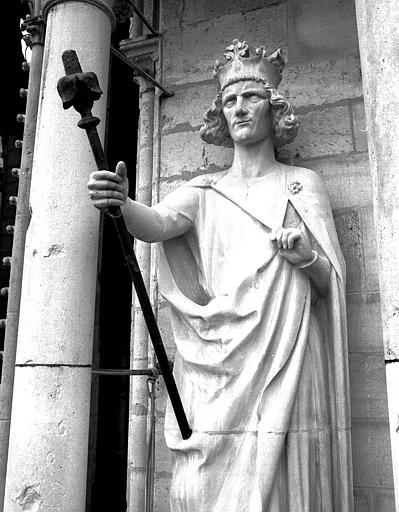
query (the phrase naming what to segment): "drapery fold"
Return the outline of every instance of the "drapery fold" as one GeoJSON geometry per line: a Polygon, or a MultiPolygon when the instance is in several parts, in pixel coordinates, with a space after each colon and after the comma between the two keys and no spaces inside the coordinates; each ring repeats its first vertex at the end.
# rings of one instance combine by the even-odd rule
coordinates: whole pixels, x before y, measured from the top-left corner
{"type": "Polygon", "coordinates": [[[172,327],[177,348],[174,371],[176,380],[193,434],[189,440],[182,440],[171,410],[167,407],[165,437],[174,459],[171,499],[171,512],[306,512],[352,512],[352,504],[345,304],[344,289],[345,270],[328,201],[319,178],[311,171],[286,166],[277,179],[266,178],[243,182],[221,174],[196,178],[165,199],[157,208],[164,217],[191,219],[191,224],[185,235],[159,244],[159,290],[170,305],[172,327]],[[276,250],[268,235],[269,230],[283,225],[287,205],[291,205],[332,264],[329,294],[314,303],[310,282],[305,273],[289,264],[276,250]],[[297,194],[290,194],[288,185],[293,181],[300,182],[303,189],[297,194]]]}

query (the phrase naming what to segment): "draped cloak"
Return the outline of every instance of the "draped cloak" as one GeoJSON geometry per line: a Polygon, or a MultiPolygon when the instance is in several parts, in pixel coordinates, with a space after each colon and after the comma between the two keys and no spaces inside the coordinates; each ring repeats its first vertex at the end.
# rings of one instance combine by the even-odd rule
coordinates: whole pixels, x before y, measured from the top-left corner
{"type": "Polygon", "coordinates": [[[173,474],[171,488],[171,512],[352,512],[350,422],[345,299],[345,267],[338,241],[329,202],[321,180],[312,170],[282,165],[278,180],[267,176],[249,179],[231,177],[224,173],[197,177],[170,194],[156,207],[166,223],[159,246],[159,290],[170,306],[172,328],[176,345],[174,374],[193,434],[187,441],[182,439],[169,403],[167,407],[164,436],[173,456],[173,474]],[[281,256],[268,236],[270,230],[287,225],[287,209],[294,211],[301,229],[307,230],[314,247],[331,262],[329,290],[325,297],[317,297],[305,272],[293,266],[281,256]]]}

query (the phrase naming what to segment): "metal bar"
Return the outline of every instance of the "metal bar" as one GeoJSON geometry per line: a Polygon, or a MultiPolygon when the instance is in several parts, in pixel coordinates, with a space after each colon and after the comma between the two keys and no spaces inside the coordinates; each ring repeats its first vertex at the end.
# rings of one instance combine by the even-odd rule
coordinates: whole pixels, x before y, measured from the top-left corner
{"type": "Polygon", "coordinates": [[[173,97],[174,93],[166,89],[156,80],[139,66],[130,60],[121,52],[115,48],[111,46],[111,52],[131,68],[137,73],[145,78],[149,81],[162,92],[165,97],[173,97]]]}
{"type": "Polygon", "coordinates": [[[149,435],[147,455],[146,487],[145,512],[153,512],[154,492],[154,482],[155,460],[155,423],[156,419],[155,412],[155,379],[148,379],[148,383],[150,399],[150,420],[149,435]]]}
{"type": "Polygon", "coordinates": [[[133,369],[93,369],[91,373],[101,375],[122,376],[147,376],[157,378],[161,373],[160,371],[154,368],[145,370],[133,369]]]}
{"type": "Polygon", "coordinates": [[[131,6],[132,4],[133,9],[135,12],[154,36],[159,36],[160,34],[150,23],[146,18],[142,12],[138,9],[132,1],[130,1],[131,6]]]}
{"type": "Polygon", "coordinates": [[[136,292],[153,346],[156,355],[164,378],[165,383],[170,399],[183,439],[188,439],[192,432],[189,426],[187,419],[181,400],[169,363],[167,356],[153,311],[137,261],[129,234],[123,216],[119,217],[113,217],[114,223],[126,261],[128,269],[135,287],[136,292]]]}
{"type": "MultiPolygon", "coordinates": [[[[131,278],[133,282],[151,340],[153,345],[176,418],[183,439],[188,439],[192,434],[168,359],[142,276],[135,254],[131,238],[119,207],[110,207],[109,212],[112,217],[131,278]]],[[[86,83],[82,79],[81,67],[75,50],[66,50],[62,55],[65,71],[67,76],[63,77],[58,81],[57,88],[60,95],[63,100],[64,108],[68,108],[73,105],[76,110],[81,114],[81,119],[78,123],[78,127],[85,130],[90,144],[97,167],[100,171],[108,169],[102,145],[96,128],[100,120],[92,116],[91,109],[95,100],[99,98],[97,77],[93,78],[93,74],[87,76],[86,83]],[[68,101],[66,101],[65,91],[69,89],[71,80],[77,80],[79,75],[80,87],[76,87],[75,96],[71,99],[68,95],[68,101]],[[85,84],[84,88],[81,84],[85,84]]]]}

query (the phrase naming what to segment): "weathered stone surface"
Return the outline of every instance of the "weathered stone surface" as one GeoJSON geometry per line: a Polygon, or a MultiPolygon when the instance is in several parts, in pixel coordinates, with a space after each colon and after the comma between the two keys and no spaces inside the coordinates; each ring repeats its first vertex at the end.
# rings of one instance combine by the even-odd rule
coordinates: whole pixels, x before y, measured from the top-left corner
{"type": "Polygon", "coordinates": [[[169,509],[169,501],[170,479],[166,477],[156,475],[155,485],[156,487],[155,499],[154,508],[154,512],[167,512],[169,509]]]}
{"type": "Polygon", "coordinates": [[[213,99],[217,92],[217,84],[215,80],[214,84],[207,82],[203,84],[193,85],[188,88],[177,88],[173,97],[163,100],[162,105],[162,124],[163,134],[176,133],[187,131],[198,131],[199,126],[203,125],[203,116],[205,112],[211,105],[213,99]]]}
{"type": "Polygon", "coordinates": [[[167,448],[165,440],[164,431],[164,417],[163,415],[157,418],[156,433],[156,441],[157,439],[156,448],[157,455],[156,460],[156,471],[157,475],[162,474],[165,476],[171,476],[171,468],[172,458],[170,450],[167,448]]]}
{"type": "Polygon", "coordinates": [[[372,205],[361,208],[356,208],[336,211],[334,215],[336,223],[338,235],[347,266],[347,291],[357,291],[361,290],[370,292],[374,292],[378,290],[378,272],[376,264],[376,254],[374,242],[374,232],[372,210],[372,205]]]}
{"type": "MultiPolygon", "coordinates": [[[[157,382],[156,389],[156,401],[155,405],[156,411],[156,479],[155,508],[158,506],[162,507],[167,505],[167,508],[160,510],[168,510],[169,502],[169,497],[168,497],[171,466],[171,455],[169,450],[166,445],[164,437],[164,420],[167,398],[167,393],[164,381],[161,375],[157,382]]],[[[175,346],[171,330],[169,315],[169,309],[165,302],[161,302],[158,312],[157,322],[166,350],[169,360],[173,361],[175,352],[175,346]]]]}
{"type": "Polygon", "coordinates": [[[289,61],[287,66],[284,71],[283,78],[279,91],[286,96],[291,102],[294,108],[303,107],[309,108],[314,106],[337,102],[345,99],[361,97],[363,93],[362,88],[360,64],[359,56],[345,55],[335,59],[321,60],[313,60],[309,62],[295,64],[289,61]]]}
{"type": "Polygon", "coordinates": [[[363,207],[359,207],[339,210],[335,211],[334,214],[338,235],[347,266],[347,291],[366,291],[372,293],[378,291],[379,286],[378,281],[378,270],[376,262],[376,255],[374,223],[372,209],[372,205],[370,204],[363,207]]]}
{"type": "Polygon", "coordinates": [[[372,420],[378,418],[383,418],[388,419],[388,409],[386,397],[386,392],[385,369],[382,346],[380,354],[351,353],[349,358],[352,408],[352,418],[358,419],[362,418],[364,419],[368,418],[372,420]]]}
{"type": "Polygon", "coordinates": [[[322,178],[327,190],[333,210],[334,209],[349,207],[370,205],[372,201],[372,187],[369,169],[369,163],[367,155],[349,155],[347,156],[339,156],[326,159],[319,159],[308,161],[302,161],[300,165],[318,172],[322,178]]]}
{"type": "MultiPolygon", "coordinates": [[[[136,377],[131,380],[129,402],[129,428],[128,463],[127,508],[133,510],[143,510],[145,501],[145,474],[137,469],[145,467],[147,463],[147,456],[146,443],[147,435],[148,381],[146,377],[136,377]]],[[[138,201],[150,207],[152,200],[153,159],[154,161],[153,144],[154,122],[154,88],[148,87],[148,83],[143,77],[136,79],[140,89],[140,97],[139,106],[140,110],[139,129],[140,137],[137,157],[138,163],[136,182],[136,196],[138,201]]],[[[135,296],[135,308],[133,317],[134,329],[132,330],[130,363],[133,368],[147,368],[151,363],[148,358],[149,352],[149,339],[147,325],[142,311],[138,308],[139,302],[135,296]]],[[[138,263],[141,268],[142,279],[148,291],[150,289],[151,279],[151,245],[136,240],[136,254],[138,263]]]]}
{"type": "Polygon", "coordinates": [[[341,246],[342,251],[347,265],[347,291],[357,291],[365,289],[366,279],[365,273],[364,258],[363,232],[361,218],[361,212],[359,208],[347,209],[334,212],[334,217],[341,246]]]}
{"type": "Polygon", "coordinates": [[[395,498],[394,494],[393,489],[383,489],[375,491],[374,504],[374,509],[372,510],[378,511],[391,512],[395,512],[395,498]]]}
{"type": "MultiPolygon", "coordinates": [[[[232,0],[228,1],[224,0],[216,2],[213,0],[205,0],[201,2],[194,0],[187,0],[184,2],[177,0],[168,0],[163,3],[163,12],[162,21],[163,29],[167,31],[173,28],[180,27],[202,21],[238,13],[243,14],[267,6],[285,2],[285,0],[232,0]]],[[[189,30],[190,26],[185,28],[189,30]]]]}
{"type": "Polygon", "coordinates": [[[168,354],[168,357],[173,360],[175,351],[176,349],[172,333],[170,319],[169,306],[164,302],[158,312],[158,316],[157,320],[160,332],[168,354]]]}
{"type": "Polygon", "coordinates": [[[188,180],[181,180],[177,178],[178,179],[170,179],[172,180],[167,179],[160,182],[159,191],[159,199],[160,201],[167,195],[180,186],[184,184],[188,180]]]}
{"type": "MultiPolygon", "coordinates": [[[[347,308],[348,328],[349,352],[358,353],[356,352],[368,353],[383,353],[381,316],[379,292],[352,292],[347,294],[347,308]]],[[[387,390],[385,390],[382,396],[384,396],[387,390]]],[[[385,375],[380,377],[385,379],[385,375]]]]}
{"type": "Polygon", "coordinates": [[[394,492],[392,488],[383,489],[379,488],[354,488],[354,512],[395,512],[394,492]]]}
{"type": "Polygon", "coordinates": [[[373,208],[371,204],[369,206],[362,209],[362,218],[363,234],[364,252],[365,258],[364,262],[365,268],[365,277],[367,290],[375,290],[379,289],[379,278],[377,254],[376,241],[376,228],[374,218],[373,208]]]}
{"type": "Polygon", "coordinates": [[[353,456],[356,463],[354,466],[354,485],[361,487],[392,487],[392,470],[390,462],[389,429],[387,420],[380,419],[364,421],[363,419],[358,421],[354,420],[352,424],[352,446],[353,456]]]}
{"type": "Polygon", "coordinates": [[[288,0],[289,54],[291,62],[310,61],[321,58],[336,58],[337,56],[358,54],[355,7],[353,0],[304,0],[300,2],[293,0],[288,0]]]}
{"type": "Polygon", "coordinates": [[[367,125],[365,117],[365,112],[363,100],[362,102],[354,103],[352,106],[353,124],[355,143],[355,150],[359,152],[364,151],[368,151],[367,134],[367,125]]]}
{"type": "Polygon", "coordinates": [[[355,512],[372,512],[372,496],[370,496],[370,493],[363,488],[354,488],[354,508],[355,512]]]}
{"type": "MultiPolygon", "coordinates": [[[[163,422],[165,414],[166,409],[167,397],[167,392],[164,381],[161,377],[158,382],[157,389],[156,411],[158,420],[163,422]]],[[[159,437],[163,439],[163,433],[159,437]]],[[[162,428],[163,430],[163,425],[162,428]]]]}
{"type": "Polygon", "coordinates": [[[186,132],[173,134],[163,137],[161,154],[162,168],[162,178],[178,178],[189,179],[197,174],[220,171],[228,167],[231,162],[232,156],[232,151],[231,149],[208,144],[201,140],[198,132],[186,132]]]}
{"type": "Polygon", "coordinates": [[[164,32],[164,81],[169,83],[176,84],[201,81],[212,78],[212,71],[216,59],[222,60],[224,48],[235,38],[248,41],[252,45],[264,44],[272,53],[275,49],[286,46],[286,29],[285,8],[283,4],[279,4],[242,14],[241,13],[228,15],[200,23],[187,30],[180,29],[164,32]]]}
{"type": "Polygon", "coordinates": [[[337,155],[345,153],[351,153],[353,150],[353,146],[349,106],[345,105],[336,107],[313,110],[298,116],[301,124],[298,134],[294,142],[282,148],[279,153],[282,157],[291,156],[295,161],[302,160],[330,155],[337,155]]]}
{"type": "MultiPolygon", "coordinates": [[[[398,246],[399,236],[398,207],[398,195],[399,175],[397,171],[399,163],[399,152],[397,120],[399,116],[399,99],[398,80],[399,76],[398,35],[399,11],[397,2],[393,0],[380,1],[376,0],[356,0],[356,9],[358,21],[358,28],[363,75],[363,81],[370,150],[371,171],[375,185],[375,198],[377,227],[376,231],[380,253],[379,261],[384,339],[387,358],[399,359],[399,294],[399,257],[398,246]]],[[[399,504],[399,471],[397,471],[398,479],[396,483],[396,499],[399,504]]],[[[399,443],[396,448],[399,468],[399,443]]]]}
{"type": "Polygon", "coordinates": [[[15,376],[14,398],[12,412],[9,460],[12,464],[8,464],[6,496],[6,510],[16,512],[23,510],[45,510],[49,512],[70,511],[82,511],[85,500],[88,431],[91,370],[87,368],[49,367],[17,368],[15,376]],[[32,501],[30,509],[26,505],[28,498],[32,501]]]}
{"type": "Polygon", "coordinates": [[[387,392],[389,416],[389,427],[391,447],[390,453],[392,457],[391,461],[387,456],[386,464],[391,467],[390,463],[392,460],[393,475],[395,487],[395,499],[398,504],[398,498],[399,490],[397,487],[397,480],[399,473],[399,403],[398,399],[399,379],[399,362],[395,361],[392,361],[388,364],[386,364],[386,370],[387,392]]]}

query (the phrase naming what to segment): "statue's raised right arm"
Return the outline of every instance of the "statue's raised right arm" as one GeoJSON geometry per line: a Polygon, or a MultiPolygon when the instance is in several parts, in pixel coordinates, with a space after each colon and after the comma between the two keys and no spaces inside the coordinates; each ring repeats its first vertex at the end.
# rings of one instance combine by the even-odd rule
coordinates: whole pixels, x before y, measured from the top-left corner
{"type": "Polygon", "coordinates": [[[167,224],[164,217],[155,209],[133,200],[128,197],[129,182],[127,176],[127,170],[124,162],[118,162],[115,173],[105,170],[93,172],[90,176],[88,183],[89,196],[95,207],[101,210],[105,210],[111,206],[115,206],[120,207],[127,226],[129,231],[134,237],[146,242],[156,242],[181,235],[188,228],[181,223],[179,225],[171,226],[167,224]]]}

